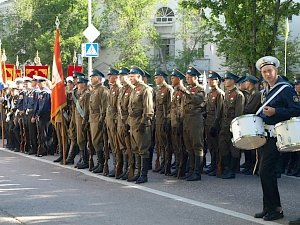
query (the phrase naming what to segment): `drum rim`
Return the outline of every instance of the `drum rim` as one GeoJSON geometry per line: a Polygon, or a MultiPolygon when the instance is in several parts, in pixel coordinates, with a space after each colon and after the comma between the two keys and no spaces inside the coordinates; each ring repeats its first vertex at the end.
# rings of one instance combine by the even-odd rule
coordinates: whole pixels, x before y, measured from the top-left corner
{"type": "Polygon", "coordinates": [[[264,137],[266,140],[267,136],[266,135],[258,134],[256,135],[246,135],[240,136],[237,140],[242,138],[243,137],[258,137],[256,136],[264,137]]]}
{"type": "Polygon", "coordinates": [[[287,124],[291,123],[295,121],[300,121],[300,117],[292,117],[288,120],[282,121],[276,124],[275,123],[274,129],[275,129],[280,126],[287,123],[287,124]]]}
{"type": "Polygon", "coordinates": [[[233,123],[240,118],[249,117],[257,117],[262,120],[263,119],[259,116],[255,114],[244,114],[246,115],[242,115],[235,118],[231,121],[231,125],[233,123]]]}
{"type": "MultiPolygon", "coordinates": [[[[299,149],[300,149],[300,143],[291,143],[291,144],[286,144],[286,145],[283,145],[284,148],[287,148],[287,147],[294,147],[294,146],[299,146],[299,149]]],[[[279,148],[279,146],[277,146],[279,148]]],[[[276,144],[279,145],[279,144],[276,144]]],[[[278,143],[278,142],[277,142],[278,143]]]]}
{"type": "Polygon", "coordinates": [[[300,150],[300,143],[297,144],[293,143],[292,144],[286,145],[284,145],[284,147],[279,148],[278,143],[277,145],[278,151],[281,152],[299,152],[300,150]],[[290,151],[292,150],[288,151],[285,151],[285,149],[287,149],[291,147],[297,146],[298,144],[299,146],[299,150],[297,151],[290,151]]]}
{"type": "MultiPolygon", "coordinates": [[[[241,137],[257,137],[258,136],[263,138],[264,139],[264,143],[263,144],[258,146],[258,147],[253,148],[249,149],[251,148],[246,148],[236,147],[236,145],[237,144],[233,143],[237,141],[242,139],[241,138],[240,136],[239,138],[234,141],[234,142],[232,141],[234,147],[239,148],[237,149],[247,150],[251,150],[259,148],[266,144],[267,140],[267,137],[263,135],[246,135],[241,137]]],[[[232,139],[233,141],[233,138],[232,139]]]]}

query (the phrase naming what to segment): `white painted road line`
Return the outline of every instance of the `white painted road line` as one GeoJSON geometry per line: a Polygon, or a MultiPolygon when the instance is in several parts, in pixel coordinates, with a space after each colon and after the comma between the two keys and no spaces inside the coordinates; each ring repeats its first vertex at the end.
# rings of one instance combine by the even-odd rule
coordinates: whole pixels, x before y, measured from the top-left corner
{"type": "Polygon", "coordinates": [[[92,177],[109,182],[116,183],[123,185],[143,191],[167,198],[171,199],[191,205],[214,211],[220,213],[244,220],[253,222],[258,224],[269,225],[277,225],[281,223],[265,221],[261,219],[257,219],[252,216],[223,208],[216,206],[197,201],[176,195],[161,191],[150,188],[140,185],[133,184],[126,181],[119,180],[95,174],[92,173],[86,170],[79,170],[75,168],[69,166],[58,164],[48,160],[39,157],[31,156],[27,155],[23,153],[13,152],[6,149],[0,148],[0,150],[4,151],[8,153],[19,155],[25,157],[42,162],[56,166],[64,168],[78,172],[80,172],[88,176],[92,177]]]}

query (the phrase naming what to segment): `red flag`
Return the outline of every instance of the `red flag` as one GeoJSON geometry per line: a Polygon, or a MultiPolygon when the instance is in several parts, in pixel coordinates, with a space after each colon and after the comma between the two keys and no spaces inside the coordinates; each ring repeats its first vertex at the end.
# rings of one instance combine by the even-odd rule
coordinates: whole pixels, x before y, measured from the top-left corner
{"type": "Polygon", "coordinates": [[[67,98],[66,97],[63,72],[61,59],[60,44],[60,33],[58,28],[57,28],[55,37],[54,46],[53,64],[52,71],[52,82],[53,86],[51,96],[51,120],[54,125],[56,121],[57,120],[58,114],[63,107],[65,107],[67,98]]]}
{"type": "Polygon", "coordinates": [[[49,79],[49,66],[47,65],[35,66],[37,65],[26,65],[25,68],[25,76],[27,76],[33,78],[33,75],[36,75],[44,77],[48,79],[49,79]]]}
{"type": "Polygon", "coordinates": [[[83,72],[83,66],[75,65],[68,65],[67,70],[67,75],[69,76],[73,76],[74,71],[83,72]]]}

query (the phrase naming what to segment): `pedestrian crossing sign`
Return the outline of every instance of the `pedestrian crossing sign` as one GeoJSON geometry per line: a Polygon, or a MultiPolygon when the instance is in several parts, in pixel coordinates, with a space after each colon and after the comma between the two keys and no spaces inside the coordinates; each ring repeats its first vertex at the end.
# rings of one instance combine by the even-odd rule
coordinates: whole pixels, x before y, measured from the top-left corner
{"type": "Polygon", "coordinates": [[[85,57],[99,57],[99,44],[97,43],[83,43],[82,46],[82,55],[85,57]]]}

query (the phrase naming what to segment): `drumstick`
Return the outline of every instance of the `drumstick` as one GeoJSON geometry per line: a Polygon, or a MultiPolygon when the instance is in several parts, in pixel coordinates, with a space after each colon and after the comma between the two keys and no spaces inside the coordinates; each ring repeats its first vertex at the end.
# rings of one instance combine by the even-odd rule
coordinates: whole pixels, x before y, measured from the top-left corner
{"type": "Polygon", "coordinates": [[[253,175],[255,175],[256,167],[257,169],[258,159],[258,151],[256,148],[256,161],[253,171],[253,175]]]}

